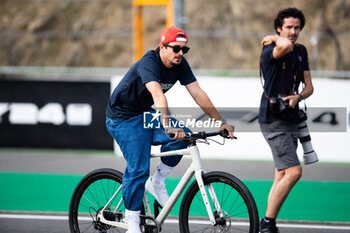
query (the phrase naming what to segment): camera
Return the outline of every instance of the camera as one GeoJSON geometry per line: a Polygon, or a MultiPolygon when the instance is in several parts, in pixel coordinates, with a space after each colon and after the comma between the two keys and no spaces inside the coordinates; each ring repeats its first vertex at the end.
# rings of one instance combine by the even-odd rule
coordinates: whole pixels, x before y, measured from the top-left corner
{"type": "Polygon", "coordinates": [[[283,99],[282,95],[278,95],[277,97],[271,97],[269,100],[269,104],[271,113],[276,115],[280,115],[287,118],[291,116],[293,113],[293,109],[289,104],[287,101],[283,101],[283,99]]]}
{"type": "Polygon", "coordinates": [[[298,133],[298,138],[303,147],[304,155],[303,153],[304,164],[311,164],[316,162],[319,161],[318,158],[317,153],[315,152],[311,143],[311,139],[306,121],[307,120],[307,116],[305,112],[303,110],[299,110],[299,114],[298,133]]]}

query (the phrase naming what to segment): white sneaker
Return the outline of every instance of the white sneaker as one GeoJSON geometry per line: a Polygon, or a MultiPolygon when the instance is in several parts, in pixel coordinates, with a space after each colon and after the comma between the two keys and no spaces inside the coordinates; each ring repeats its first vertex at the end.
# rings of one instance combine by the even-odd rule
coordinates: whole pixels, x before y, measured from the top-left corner
{"type": "Polygon", "coordinates": [[[147,181],[145,187],[147,192],[148,192],[154,196],[157,200],[159,204],[163,207],[164,207],[165,203],[168,201],[169,197],[165,184],[157,184],[152,182],[152,177],[150,177],[147,181]]]}

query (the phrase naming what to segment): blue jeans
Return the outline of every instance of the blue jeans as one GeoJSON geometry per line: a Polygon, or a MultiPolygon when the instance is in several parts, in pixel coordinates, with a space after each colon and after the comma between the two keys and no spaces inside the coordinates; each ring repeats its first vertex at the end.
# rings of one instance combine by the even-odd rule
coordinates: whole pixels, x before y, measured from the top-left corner
{"type": "MultiPolygon", "coordinates": [[[[172,139],[168,137],[163,128],[151,129],[145,129],[143,126],[143,114],[124,120],[114,120],[106,117],[106,123],[107,129],[113,138],[115,139],[119,146],[127,163],[127,165],[123,175],[123,194],[124,204],[126,209],[136,211],[141,210],[143,197],[145,190],[145,184],[149,176],[150,168],[150,159],[151,145],[162,145],[161,150],[163,152],[186,148],[188,145],[187,143],[172,139]]],[[[174,167],[180,162],[182,155],[161,157],[162,162],[169,166],[174,167]]],[[[183,128],[185,132],[192,132],[187,128],[183,128]]]]}

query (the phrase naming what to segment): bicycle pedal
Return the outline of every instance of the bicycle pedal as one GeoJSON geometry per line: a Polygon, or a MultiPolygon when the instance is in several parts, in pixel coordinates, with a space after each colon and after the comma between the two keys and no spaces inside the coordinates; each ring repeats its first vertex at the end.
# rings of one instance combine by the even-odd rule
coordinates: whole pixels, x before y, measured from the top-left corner
{"type": "Polygon", "coordinates": [[[150,225],[146,225],[144,229],[144,233],[151,233],[158,232],[157,226],[150,225]]]}
{"type": "Polygon", "coordinates": [[[141,224],[141,229],[142,229],[144,233],[157,233],[161,231],[161,226],[159,226],[159,225],[153,217],[145,215],[140,215],[141,224]]]}
{"type": "Polygon", "coordinates": [[[154,202],[154,214],[155,218],[157,218],[159,214],[159,209],[162,209],[163,208],[156,199],[154,202]]]}

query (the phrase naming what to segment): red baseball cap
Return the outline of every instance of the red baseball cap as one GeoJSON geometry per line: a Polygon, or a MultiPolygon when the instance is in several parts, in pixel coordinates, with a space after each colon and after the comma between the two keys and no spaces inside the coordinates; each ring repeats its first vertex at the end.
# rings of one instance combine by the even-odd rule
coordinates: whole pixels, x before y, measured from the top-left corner
{"type": "Polygon", "coordinates": [[[182,30],[173,26],[174,27],[167,28],[163,30],[160,36],[160,43],[162,44],[172,42],[177,42],[179,41],[188,43],[188,39],[186,33],[182,30]]]}

